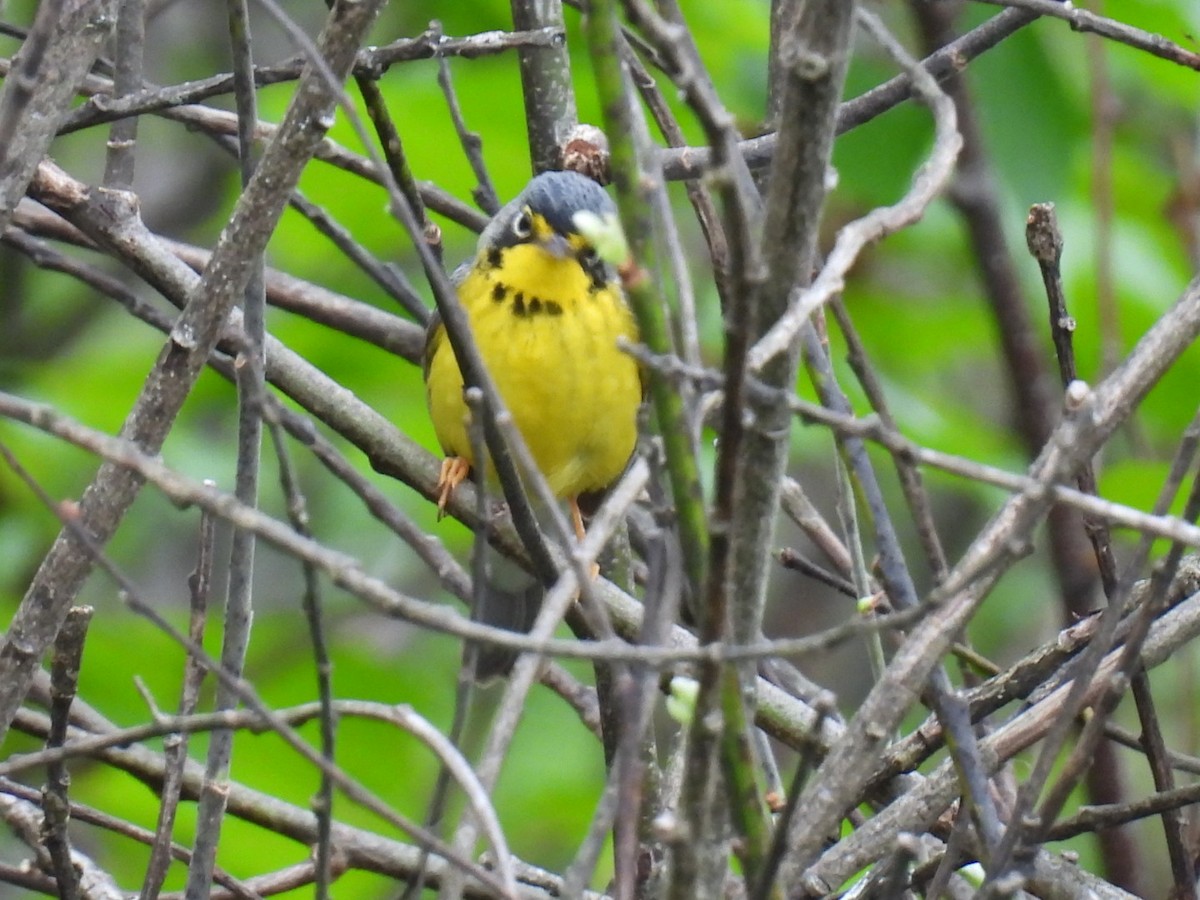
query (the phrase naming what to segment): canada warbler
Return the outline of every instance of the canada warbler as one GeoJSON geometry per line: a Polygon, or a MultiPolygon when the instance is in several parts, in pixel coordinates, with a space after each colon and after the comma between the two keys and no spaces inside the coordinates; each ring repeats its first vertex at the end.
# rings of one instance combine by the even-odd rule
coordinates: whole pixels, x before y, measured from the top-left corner
{"type": "MultiPolygon", "coordinates": [[[[622,473],[636,445],[636,412],[643,396],[636,361],[617,347],[619,338],[636,341],[637,331],[612,264],[612,230],[623,249],[614,203],[597,183],[575,172],[547,172],[537,176],[484,228],[473,260],[459,267],[453,277],[478,350],[536,464],[557,498],[568,500],[577,536],[584,536],[578,495],[605,489],[622,473]]],[[[439,317],[435,316],[428,329],[424,363],[428,404],[437,437],[446,455],[439,482],[439,508],[443,511],[452,491],[466,476],[474,462],[467,431],[468,411],[463,394],[463,377],[439,317]]]]}

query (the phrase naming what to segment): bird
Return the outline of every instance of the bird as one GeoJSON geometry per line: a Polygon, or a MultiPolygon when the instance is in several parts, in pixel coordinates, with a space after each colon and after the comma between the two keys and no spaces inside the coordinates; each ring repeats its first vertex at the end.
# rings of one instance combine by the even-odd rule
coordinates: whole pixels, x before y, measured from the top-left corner
{"type": "MultiPolygon", "coordinates": [[[[584,536],[578,496],[604,490],[621,475],[635,448],[642,387],[637,361],[618,347],[619,339],[636,343],[638,332],[614,267],[599,254],[596,239],[583,234],[589,220],[615,221],[616,207],[598,183],[572,171],[553,171],[540,174],[492,219],[481,235],[474,258],[454,272],[458,300],[466,313],[477,348],[534,460],[556,497],[568,501],[576,534],[584,536]]],[[[424,366],[428,405],[436,436],[446,455],[438,481],[439,509],[443,511],[454,488],[465,478],[474,464],[461,372],[439,316],[428,327],[424,366]]]]}
{"type": "MultiPolygon", "coordinates": [[[[578,498],[603,491],[620,477],[637,447],[637,414],[644,393],[637,361],[619,347],[621,339],[636,344],[639,333],[614,265],[625,252],[614,202],[596,181],[571,171],[549,171],[535,176],[519,194],[496,214],[480,235],[474,256],[451,275],[478,352],[536,465],[556,498],[567,502],[577,539],[586,535],[578,498]],[[615,230],[620,253],[611,249],[615,230]]],[[[445,455],[437,486],[440,518],[454,489],[475,469],[463,377],[441,318],[435,314],[427,328],[424,367],[427,403],[436,436],[445,455]]]]}

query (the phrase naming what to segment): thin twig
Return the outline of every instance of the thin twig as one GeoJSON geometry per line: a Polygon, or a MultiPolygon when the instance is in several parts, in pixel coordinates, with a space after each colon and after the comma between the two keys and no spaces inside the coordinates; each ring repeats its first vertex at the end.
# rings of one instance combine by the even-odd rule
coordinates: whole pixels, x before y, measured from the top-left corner
{"type": "MultiPolygon", "coordinates": [[[[1066,702],[1066,716],[1057,723],[1045,740],[1032,771],[1019,790],[1014,812],[1017,817],[1007,830],[997,856],[995,877],[1006,872],[1014,854],[1023,843],[1040,841],[1057,816],[1077,779],[1083,774],[1103,734],[1103,724],[1128,685],[1128,680],[1138,663],[1138,654],[1150,631],[1153,614],[1164,602],[1183,553],[1183,547],[1175,542],[1151,578],[1150,597],[1136,612],[1130,632],[1125,638],[1121,648],[1108,656],[1116,659],[1120,678],[1106,679],[1099,698],[1084,699],[1090,675],[1102,666],[1101,655],[1112,645],[1117,623],[1133,589],[1131,572],[1137,572],[1147,563],[1153,542],[1144,536],[1108,607],[1103,611],[1095,640],[1082,654],[1066,702]],[[1054,767],[1058,753],[1068,737],[1069,722],[1087,705],[1093,705],[1095,711],[1076,742],[1063,771],[1034,816],[1028,815],[1054,767]]],[[[1200,447],[1200,412],[1186,431],[1154,508],[1160,512],[1170,507],[1187,472],[1192,468],[1200,447]]],[[[1200,477],[1196,477],[1183,516],[1193,522],[1200,513],[1200,477]]]]}
{"type": "MultiPolygon", "coordinates": [[[[302,603],[312,646],[320,710],[321,755],[331,766],[335,759],[336,720],[333,710],[332,663],[330,657],[322,611],[322,601],[317,570],[312,564],[303,564],[304,589],[302,603]]],[[[317,818],[318,834],[313,878],[317,900],[328,897],[330,885],[335,878],[332,839],[333,805],[333,781],[327,773],[322,772],[317,792],[311,803],[317,818]]],[[[289,521],[298,534],[311,536],[307,504],[296,468],[288,451],[282,425],[269,414],[264,416],[270,432],[280,474],[280,481],[286,501],[289,521]]]]}
{"type": "MultiPolygon", "coordinates": [[[[9,449],[0,442],[0,455],[45,506],[55,512],[63,525],[93,558],[94,562],[120,586],[123,600],[132,610],[148,619],[162,632],[195,657],[293,749],[311,764],[330,776],[348,797],[427,846],[433,846],[438,853],[485,884],[498,890],[507,898],[514,892],[514,878],[505,842],[486,792],[478,784],[473,771],[457,754],[437,731],[402,708],[391,708],[386,720],[396,722],[429,744],[460,778],[490,841],[497,852],[498,878],[459,854],[422,828],[394,811],[359,783],[308,745],[290,725],[268,707],[249,683],[226,671],[221,663],[176,629],[150,604],[142,597],[134,584],[102,551],[95,540],[85,532],[75,516],[58,508],[41,487],[19,465],[9,449]]],[[[13,763],[0,763],[0,774],[8,774],[13,763]]],[[[219,720],[214,727],[219,734],[225,720],[219,720]]],[[[207,785],[211,777],[206,767],[203,785],[207,785]]],[[[217,713],[218,718],[230,712],[226,710],[217,713]]]]}
{"type": "MultiPolygon", "coordinates": [[[[251,277],[251,261],[263,250],[290,190],[323,133],[316,123],[329,123],[336,96],[320,75],[310,73],[263,158],[259,173],[270,171],[270,178],[255,177],[242,197],[189,306],[181,315],[160,358],[142,390],[121,433],[152,452],[157,452],[220,334],[229,311],[251,277]]],[[[63,531],[42,563],[12,621],[0,650],[0,733],[2,737],[27,690],[40,653],[48,644],[94,563],[67,531],[63,531]]],[[[104,465],[80,502],[80,521],[101,544],[111,536],[135,497],[139,485],[126,469],[104,465]]],[[[335,69],[345,70],[380,5],[379,0],[339,7],[323,39],[325,53],[335,69]]],[[[53,168],[41,162],[41,171],[52,176],[53,168]]],[[[126,208],[126,221],[136,219],[126,208]]]]}
{"type": "MultiPolygon", "coordinates": [[[[145,34],[145,0],[121,0],[118,11],[115,46],[115,69],[113,77],[113,95],[119,98],[141,89],[145,34]]],[[[104,180],[105,186],[117,190],[132,190],[138,122],[135,117],[114,122],[109,134],[104,180]]]]}
{"type": "MultiPolygon", "coordinates": [[[[1072,336],[1075,324],[1067,308],[1060,267],[1063,240],[1052,204],[1036,204],[1030,210],[1026,228],[1028,247],[1040,266],[1050,308],[1050,325],[1063,385],[1067,387],[1077,376],[1072,336]]],[[[1170,791],[1174,786],[1174,779],[1146,673],[1139,669],[1131,675],[1131,687],[1142,728],[1144,744],[1157,791],[1170,791]]],[[[1186,850],[1181,817],[1173,811],[1163,816],[1163,828],[1179,898],[1195,897],[1195,881],[1190,853],[1186,850]]],[[[1102,586],[1110,604],[1118,602],[1119,582],[1111,535],[1105,521],[1085,515],[1083,525],[1094,550],[1102,586]]],[[[1089,459],[1081,465],[1075,479],[1079,490],[1085,494],[1097,495],[1097,483],[1093,465],[1089,459]]]]}
{"type": "MultiPolygon", "coordinates": [[[[827,851],[804,873],[802,882],[811,889],[828,891],[885,854],[890,838],[901,831],[924,833],[940,815],[956,801],[960,793],[958,778],[951,762],[945,761],[894,802],[827,851]]],[[[1020,713],[981,741],[982,754],[992,770],[1044,737],[1055,724],[1061,721],[1070,686],[1062,686],[1020,713]]],[[[1141,654],[1142,661],[1149,669],[1163,664],[1181,644],[1193,640],[1200,632],[1200,595],[1194,595],[1155,621],[1141,654]]],[[[1086,685],[1086,694],[1091,703],[1100,697],[1119,665],[1120,650],[1108,654],[1103,665],[1086,685]]]]}
{"type": "MultiPolygon", "coordinates": [[[[265,270],[268,303],[371,343],[416,364],[420,362],[424,340],[423,327],[402,319],[366,303],[274,269],[265,270]]],[[[122,303],[130,311],[148,308],[120,281],[81,260],[58,253],[43,244],[24,241],[18,232],[7,231],[2,240],[20,248],[36,265],[72,275],[122,303]]],[[[57,215],[31,203],[19,205],[13,224],[32,235],[38,235],[97,250],[97,244],[57,215]]],[[[212,255],[210,250],[160,237],[150,243],[132,240],[127,254],[153,259],[163,249],[169,250],[196,273],[202,272],[212,255]]],[[[323,220],[322,209],[310,206],[297,191],[291,202],[300,205],[303,213],[347,255],[354,256],[354,249],[343,242],[344,230],[330,220],[323,220]]],[[[404,280],[391,279],[390,268],[381,266],[371,277],[378,275],[385,290],[397,297],[412,289],[404,280]]],[[[428,310],[414,292],[402,305],[419,323],[428,317],[428,310]]],[[[186,303],[186,286],[174,291],[162,288],[161,282],[152,281],[170,302],[186,303]]],[[[95,222],[94,212],[83,212],[85,216],[95,222]]],[[[364,260],[359,262],[365,269],[371,264],[364,260]]]]}
{"type": "Polygon", "coordinates": [[[467,126],[453,83],[449,62],[446,58],[438,57],[438,83],[441,90],[461,145],[473,172],[477,183],[472,194],[480,208],[490,216],[494,216],[501,208],[493,183],[482,156],[482,140],[478,133],[470,130],[467,126]]]}
{"type": "MultiPolygon", "coordinates": [[[[188,743],[185,733],[164,740],[164,775],[157,826],[139,900],[154,900],[160,893],[172,856],[172,835],[182,788],[188,743]]],[[[188,579],[190,612],[187,638],[202,647],[207,617],[215,556],[216,518],[207,511],[201,511],[197,539],[197,559],[195,568],[188,579]]],[[[190,655],[186,658],[178,715],[182,717],[190,716],[197,707],[202,683],[206,672],[198,659],[190,655]]]]}
{"type": "MultiPolygon", "coordinates": [[[[919,469],[902,456],[893,456],[901,486],[916,526],[918,537],[935,580],[940,582],[948,568],[947,557],[938,533],[931,502],[919,469]]],[[[833,299],[830,305],[848,348],[848,361],[867,397],[871,407],[885,428],[896,430],[897,426],[887,401],[883,386],[867,354],[866,348],[858,334],[842,299],[838,297],[833,299]]]]}
{"type": "MultiPolygon", "coordinates": [[[[55,642],[51,674],[50,732],[46,744],[48,750],[61,749],[67,734],[70,709],[76,695],[84,645],[93,610],[89,607],[71,607],[55,642]]],[[[67,830],[70,806],[68,796],[69,777],[64,763],[60,760],[47,765],[47,782],[42,794],[43,826],[43,841],[52,862],[59,897],[63,900],[77,900],[81,895],[78,875],[73,864],[70,840],[67,830]]]]}
{"type": "MultiPolygon", "coordinates": [[[[0,792],[0,818],[23,843],[36,851],[40,850],[40,836],[43,826],[43,815],[37,804],[0,792]]],[[[93,861],[77,851],[73,851],[68,864],[78,868],[79,895],[92,900],[122,900],[126,896],[117,886],[111,875],[102,869],[93,861]]],[[[18,883],[37,890],[47,885],[45,881],[35,878],[27,880],[13,879],[18,883]]],[[[43,853],[38,854],[36,865],[44,871],[50,868],[50,863],[43,853]]],[[[55,896],[60,896],[58,882],[51,882],[50,893],[55,896]]]]}
{"type": "MultiPolygon", "coordinates": [[[[972,59],[996,46],[1016,32],[1038,18],[1036,14],[1014,9],[1005,11],[948,44],[930,53],[922,62],[922,68],[940,82],[960,72],[972,59]]],[[[869,122],[912,97],[914,92],[912,80],[908,74],[901,74],[855,98],[842,104],[839,108],[836,133],[840,135],[869,122]]],[[[697,178],[716,166],[710,148],[689,146],[660,151],[664,174],[670,181],[697,178]]],[[[778,136],[775,132],[763,136],[740,141],[735,148],[748,167],[759,168],[769,166],[775,154],[778,136]]]]}
{"type": "MultiPolygon", "coordinates": [[[[836,242],[815,279],[790,289],[786,314],[781,315],[748,353],[748,367],[756,372],[794,343],[799,330],[813,312],[842,290],[847,272],[868,245],[920,219],[933,201],[947,186],[964,141],[958,130],[958,118],[953,102],[934,80],[880,25],[873,28],[873,36],[902,65],[913,82],[914,93],[932,112],[935,125],[933,147],[927,160],[918,170],[909,191],[893,205],[874,209],[868,215],[841,228],[836,242]]],[[[857,17],[864,23],[878,22],[873,15],[861,9],[857,17]]]]}
{"type": "MultiPolygon", "coordinates": [[[[658,293],[645,273],[655,268],[650,209],[640,188],[642,168],[634,135],[642,133],[630,123],[633,113],[620,63],[615,2],[607,0],[594,3],[586,22],[588,49],[603,105],[605,131],[612,145],[611,166],[622,223],[628,237],[635,271],[624,279],[627,297],[638,323],[640,340],[655,352],[669,353],[673,346],[658,293]]],[[[665,447],[666,467],[678,516],[679,530],[691,598],[698,598],[707,562],[707,528],[697,457],[682,399],[665,380],[650,375],[647,391],[665,447]]]]}
{"type": "MultiPolygon", "coordinates": [[[[890,664],[888,676],[871,690],[848,725],[845,739],[825,758],[815,782],[822,787],[807,789],[801,803],[804,826],[796,831],[792,854],[799,870],[817,856],[823,836],[836,827],[846,809],[854,805],[878,751],[882,738],[898,724],[954,636],[967,623],[998,578],[1017,557],[1012,537],[1025,534],[1049,510],[1050,497],[1036,490],[1010,499],[983,529],[934,595],[940,601],[931,614],[915,627],[890,664]]],[[[1081,460],[1090,457],[1107,439],[1200,330],[1200,283],[1192,285],[1174,306],[1155,323],[1123,364],[1078,403],[1058,426],[1045,450],[1031,469],[1031,475],[1042,484],[1054,484],[1072,473],[1081,460]]]]}
{"type": "Polygon", "coordinates": [[[1068,22],[1074,31],[1094,33],[1110,40],[1138,49],[1169,62],[1195,70],[1200,72],[1200,54],[1183,48],[1162,36],[1098,14],[1084,7],[1055,0],[980,0],[986,3],[1028,11],[1037,15],[1060,19],[1068,22]]]}
{"type": "MultiPolygon", "coordinates": [[[[316,822],[311,811],[234,782],[230,786],[229,810],[231,815],[306,846],[316,841],[316,822]]],[[[336,843],[349,867],[400,878],[411,875],[420,856],[419,848],[367,830],[336,823],[334,829],[336,843]]],[[[142,745],[97,751],[96,756],[107,764],[156,790],[162,785],[163,758],[142,745]]],[[[79,821],[93,822],[139,842],[149,843],[150,833],[73,803],[73,816],[79,821]]],[[[77,721],[71,739],[116,731],[116,727],[83,703],[76,701],[77,721]]],[[[15,721],[21,730],[43,738],[48,730],[48,720],[43,716],[23,711],[15,721]]],[[[202,766],[190,761],[185,771],[184,795],[190,799],[197,797],[202,777],[202,766]]],[[[527,888],[534,897],[562,896],[554,887],[562,882],[542,874],[543,889],[527,888]]],[[[430,883],[439,884],[449,863],[436,855],[429,862],[430,883]]],[[[232,890],[238,891],[238,883],[225,875],[219,883],[232,890]]],[[[176,847],[175,858],[187,861],[187,851],[176,847]]],[[[6,789],[22,797],[20,785],[6,789]]],[[[246,900],[254,900],[250,892],[238,892],[246,900]]],[[[590,900],[600,900],[597,895],[588,893],[590,900]]],[[[239,711],[237,715],[253,715],[248,711],[239,711]]]]}
{"type": "MultiPolygon", "coordinates": [[[[237,388],[237,453],[234,496],[251,508],[258,504],[262,437],[261,411],[263,406],[265,315],[264,258],[262,249],[248,261],[248,275],[242,294],[244,344],[239,349],[234,368],[237,388]]],[[[187,892],[190,897],[204,897],[211,892],[214,865],[221,837],[233,749],[233,732],[218,730],[211,735],[206,754],[206,781],[197,808],[193,857],[188,865],[187,892]]],[[[230,545],[221,662],[234,681],[242,678],[253,620],[253,580],[256,543],[254,532],[234,528],[230,545]]],[[[253,83],[253,62],[247,0],[225,0],[233,65],[238,124],[237,145],[243,191],[251,184],[258,162],[253,133],[257,117],[257,100],[253,83]]],[[[239,700],[227,681],[216,685],[215,710],[232,709],[239,700]]]]}
{"type": "MultiPolygon", "coordinates": [[[[803,787],[815,768],[816,758],[812,748],[805,748],[801,752],[788,790],[784,807],[777,817],[772,842],[761,873],[751,895],[751,900],[766,900],[770,897],[777,873],[784,856],[786,836],[796,811],[796,804],[802,792],[803,787]]],[[[817,699],[814,707],[822,720],[836,710],[835,700],[830,694],[817,699]]]]}

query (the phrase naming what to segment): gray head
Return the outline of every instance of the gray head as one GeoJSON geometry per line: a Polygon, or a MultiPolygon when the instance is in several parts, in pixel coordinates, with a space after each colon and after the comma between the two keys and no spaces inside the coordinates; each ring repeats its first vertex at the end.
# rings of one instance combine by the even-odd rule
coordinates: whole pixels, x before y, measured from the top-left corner
{"type": "Polygon", "coordinates": [[[505,247],[532,241],[542,244],[549,252],[562,255],[578,251],[584,240],[574,219],[576,212],[587,211],[600,217],[615,216],[617,207],[597,182],[569,170],[542,173],[533,178],[522,192],[501,210],[483,232],[479,241],[479,250],[505,247]]]}

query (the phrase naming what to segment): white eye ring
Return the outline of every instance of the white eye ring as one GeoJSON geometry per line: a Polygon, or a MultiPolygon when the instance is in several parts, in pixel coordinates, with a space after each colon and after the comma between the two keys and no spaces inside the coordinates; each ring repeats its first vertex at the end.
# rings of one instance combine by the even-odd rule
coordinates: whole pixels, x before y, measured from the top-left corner
{"type": "Polygon", "coordinates": [[[523,211],[513,220],[512,229],[514,236],[519,240],[523,241],[529,239],[532,235],[532,224],[531,215],[527,209],[523,211]]]}

